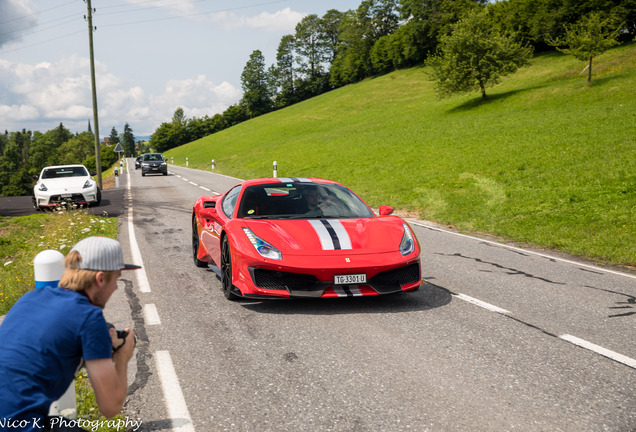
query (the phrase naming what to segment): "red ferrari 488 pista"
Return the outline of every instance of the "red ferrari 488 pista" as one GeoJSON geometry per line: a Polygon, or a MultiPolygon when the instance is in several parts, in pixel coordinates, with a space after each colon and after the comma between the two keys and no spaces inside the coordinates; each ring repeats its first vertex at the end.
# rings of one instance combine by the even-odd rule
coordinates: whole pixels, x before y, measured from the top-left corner
{"type": "Polygon", "coordinates": [[[201,196],[194,204],[192,216],[192,250],[195,264],[200,267],[212,266],[219,273],[225,296],[230,299],[241,297],[256,298],[372,296],[414,290],[421,286],[420,249],[416,237],[407,223],[399,217],[391,215],[393,208],[381,205],[378,216],[353,192],[337,182],[313,178],[270,178],[243,181],[224,194],[213,196],[201,196]]]}

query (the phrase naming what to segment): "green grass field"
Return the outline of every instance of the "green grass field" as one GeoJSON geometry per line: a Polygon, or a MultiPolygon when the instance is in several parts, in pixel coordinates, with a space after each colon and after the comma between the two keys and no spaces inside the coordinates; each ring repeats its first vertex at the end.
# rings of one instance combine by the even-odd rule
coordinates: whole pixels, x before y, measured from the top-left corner
{"type": "Polygon", "coordinates": [[[348,185],[372,206],[385,204],[467,232],[479,232],[615,264],[636,266],[636,44],[612,49],[594,61],[592,86],[586,86],[584,63],[558,53],[535,56],[530,65],[488,90],[489,100],[482,102],[478,93],[438,100],[423,68],[399,71],[342,88],[166,152],[180,166],[188,156],[190,167],[209,169],[214,158],[217,172],[244,178],[272,176],[272,161],[278,161],[278,176],[313,176],[333,179],[348,185]]]}

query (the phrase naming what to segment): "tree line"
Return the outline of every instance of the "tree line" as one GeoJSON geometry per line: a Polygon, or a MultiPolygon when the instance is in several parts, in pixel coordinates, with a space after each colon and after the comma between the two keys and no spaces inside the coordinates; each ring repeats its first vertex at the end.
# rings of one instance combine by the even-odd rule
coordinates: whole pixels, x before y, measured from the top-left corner
{"type": "MultiPolygon", "coordinates": [[[[83,164],[91,171],[96,170],[95,143],[95,136],[91,131],[72,133],[61,122],[59,126],[44,133],[28,131],[24,129],[20,132],[7,132],[0,134],[0,196],[23,196],[32,194],[33,175],[39,175],[42,168],[46,166],[76,164],[83,164]]],[[[135,154],[135,138],[131,127],[126,122],[123,134],[118,135],[116,129],[112,128],[110,138],[110,145],[100,145],[101,165],[103,171],[109,168],[117,161],[118,156],[114,150],[117,143],[121,143],[125,154],[135,154]]]]}
{"type": "MultiPolygon", "coordinates": [[[[574,51],[559,46],[575,37],[567,31],[582,25],[582,21],[592,14],[599,20],[616,26],[614,36],[628,40],[636,33],[636,2],[620,0],[500,0],[492,3],[487,0],[363,0],[357,9],[343,12],[333,9],[321,16],[309,14],[298,23],[293,34],[283,35],[278,46],[275,62],[268,66],[261,51],[257,49],[252,52],[241,74],[242,99],[223,113],[209,117],[185,119],[182,107],[177,109],[171,123],[162,123],[153,134],[150,141],[152,147],[162,152],[219,131],[251,118],[291,105],[339,87],[403,68],[426,64],[433,66],[432,79],[443,78],[459,64],[443,64],[442,50],[462,49],[461,33],[477,29],[480,37],[488,39],[488,43],[476,42],[469,46],[477,50],[471,61],[479,62],[477,54],[495,46],[501,58],[508,59],[508,66],[489,73],[491,84],[497,82],[499,76],[513,71],[524,64],[532,53],[558,49],[577,55],[574,51]],[[471,23],[459,23],[471,16],[471,23]]],[[[436,83],[440,97],[467,88],[465,83],[445,82],[436,83]]],[[[479,88],[485,98],[485,83],[473,82],[468,88],[479,88]]],[[[591,78],[591,57],[589,73],[591,78]]]]}

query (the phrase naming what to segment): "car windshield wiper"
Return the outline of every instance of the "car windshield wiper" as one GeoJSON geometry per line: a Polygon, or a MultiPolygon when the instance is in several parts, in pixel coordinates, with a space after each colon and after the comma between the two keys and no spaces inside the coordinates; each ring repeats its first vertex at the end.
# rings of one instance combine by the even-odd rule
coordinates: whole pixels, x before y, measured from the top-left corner
{"type": "Polygon", "coordinates": [[[339,216],[335,216],[329,215],[330,216],[324,215],[310,215],[303,214],[299,215],[292,215],[284,216],[285,219],[314,219],[339,218],[339,216]]]}

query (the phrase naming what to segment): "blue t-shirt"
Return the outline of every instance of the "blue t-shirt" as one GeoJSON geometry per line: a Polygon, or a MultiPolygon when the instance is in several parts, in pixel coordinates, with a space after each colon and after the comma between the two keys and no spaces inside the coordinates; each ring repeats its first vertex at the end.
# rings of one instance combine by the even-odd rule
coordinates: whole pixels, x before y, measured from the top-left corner
{"type": "Polygon", "coordinates": [[[17,420],[22,420],[20,430],[38,430],[37,426],[44,426],[43,421],[35,421],[47,417],[51,403],[60,398],[72,382],[83,360],[92,360],[112,357],[112,344],[107,323],[100,308],[91,304],[87,297],[77,292],[55,287],[44,287],[29,292],[22,296],[10,310],[0,326],[0,427],[11,419],[14,425],[18,425],[17,420]]]}

